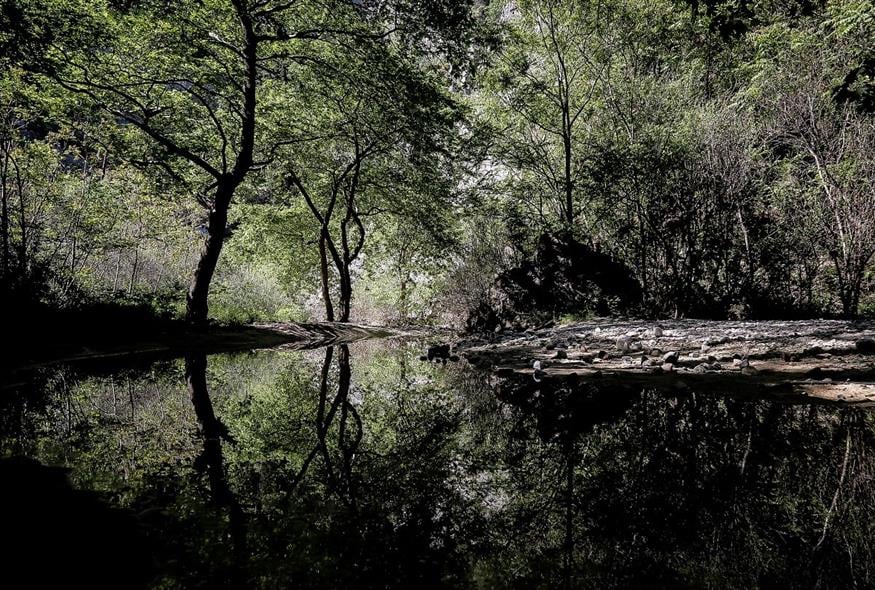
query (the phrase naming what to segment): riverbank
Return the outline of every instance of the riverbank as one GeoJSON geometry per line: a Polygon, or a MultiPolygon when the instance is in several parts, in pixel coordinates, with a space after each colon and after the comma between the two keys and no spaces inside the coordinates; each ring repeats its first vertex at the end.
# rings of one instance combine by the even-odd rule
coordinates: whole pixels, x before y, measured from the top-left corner
{"type": "Polygon", "coordinates": [[[454,351],[473,365],[493,371],[499,376],[528,375],[534,380],[571,377],[608,383],[614,381],[657,389],[740,390],[751,387],[778,387],[794,394],[875,406],[875,321],[857,322],[830,320],[786,321],[718,321],[686,320],[653,322],[640,320],[622,321],[603,319],[511,334],[489,339],[468,338],[455,343],[454,351]]]}
{"type": "Polygon", "coordinates": [[[203,327],[194,327],[182,321],[154,319],[144,323],[122,324],[97,323],[90,328],[77,322],[37,327],[17,339],[17,346],[0,357],[0,377],[19,371],[59,363],[93,361],[131,357],[175,357],[190,352],[216,353],[280,347],[289,348],[313,348],[368,338],[392,336],[394,332],[385,328],[328,322],[314,323],[271,323],[235,326],[210,325],[203,327]]]}

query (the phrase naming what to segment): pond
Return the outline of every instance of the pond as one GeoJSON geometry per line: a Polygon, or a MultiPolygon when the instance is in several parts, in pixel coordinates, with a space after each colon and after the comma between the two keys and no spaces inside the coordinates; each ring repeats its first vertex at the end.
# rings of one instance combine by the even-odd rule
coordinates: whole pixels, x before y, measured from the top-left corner
{"type": "Polygon", "coordinates": [[[0,390],[0,511],[4,523],[3,576],[27,575],[27,587],[154,588],[635,588],[872,587],[875,582],[875,421],[869,409],[759,397],[728,387],[726,392],[658,391],[640,385],[493,373],[462,363],[421,362],[424,343],[392,338],[311,350],[279,349],[126,363],[111,368],[76,365],[42,369],[0,390]],[[36,555],[42,566],[26,565],[36,555]]]}

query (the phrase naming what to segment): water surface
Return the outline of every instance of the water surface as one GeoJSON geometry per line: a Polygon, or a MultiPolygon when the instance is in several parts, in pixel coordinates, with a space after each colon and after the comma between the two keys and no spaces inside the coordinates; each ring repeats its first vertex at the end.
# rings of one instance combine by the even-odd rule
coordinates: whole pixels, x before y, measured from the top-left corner
{"type": "Polygon", "coordinates": [[[787,403],[726,391],[726,395],[661,391],[568,378],[533,381],[531,376],[497,375],[460,363],[421,363],[421,343],[385,339],[307,351],[277,350],[221,355],[190,354],[185,358],[98,369],[78,366],[48,368],[1,392],[0,421],[4,577],[26,570],[30,588],[61,581],[65,587],[160,588],[776,588],[865,588],[874,586],[875,426],[871,412],[839,405],[787,403]],[[39,556],[45,567],[24,566],[27,556],[39,556]]]}

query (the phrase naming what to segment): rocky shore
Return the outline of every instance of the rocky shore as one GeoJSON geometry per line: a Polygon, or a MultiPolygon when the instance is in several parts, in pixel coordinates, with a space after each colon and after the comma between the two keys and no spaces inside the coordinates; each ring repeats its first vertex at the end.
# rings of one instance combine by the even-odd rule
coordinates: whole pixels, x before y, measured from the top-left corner
{"type": "Polygon", "coordinates": [[[453,348],[453,354],[460,355],[473,365],[490,370],[501,376],[530,374],[533,380],[572,376],[586,380],[636,382],[655,387],[726,390],[781,386],[780,390],[799,395],[875,406],[875,322],[856,322],[832,320],[788,321],[720,321],[686,320],[650,322],[641,321],[594,320],[500,336],[491,341],[473,338],[460,340],[453,348]]]}

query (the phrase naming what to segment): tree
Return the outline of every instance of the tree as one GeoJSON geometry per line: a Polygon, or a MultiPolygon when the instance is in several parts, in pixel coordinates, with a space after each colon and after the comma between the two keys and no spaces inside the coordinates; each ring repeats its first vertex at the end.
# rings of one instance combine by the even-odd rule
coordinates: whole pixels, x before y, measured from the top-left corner
{"type": "MultiPolygon", "coordinates": [[[[115,117],[119,124],[137,131],[128,145],[127,155],[136,162],[159,167],[177,188],[190,192],[206,211],[201,253],[188,291],[186,317],[193,324],[207,321],[209,289],[228,229],[228,211],[237,192],[251,174],[268,164],[279,145],[263,141],[265,125],[271,125],[262,107],[266,81],[276,78],[278,64],[294,67],[296,54],[302,45],[340,35],[359,35],[362,21],[354,6],[339,0],[316,6],[276,1],[218,0],[197,5],[139,4],[123,10],[101,5],[105,33],[89,51],[70,51],[61,43],[52,43],[52,54],[58,65],[49,72],[64,88],[90,98],[94,105],[115,117]]],[[[275,85],[270,92],[282,92],[275,85]]]]}
{"type": "Polygon", "coordinates": [[[443,217],[437,212],[446,207],[449,192],[447,137],[458,117],[453,101],[431,79],[418,70],[415,64],[381,43],[363,43],[311,56],[319,64],[305,80],[296,109],[304,114],[284,131],[284,142],[297,146],[286,154],[285,166],[287,187],[302,195],[317,225],[322,296],[328,320],[346,322],[350,319],[353,279],[352,270],[362,254],[372,217],[389,214],[407,219],[409,223],[427,226],[443,217]],[[331,288],[331,266],[339,281],[336,314],[331,288]]]}
{"type": "Polygon", "coordinates": [[[782,103],[786,137],[797,148],[796,173],[801,192],[813,187],[814,205],[814,219],[821,231],[821,239],[835,270],[838,294],[843,314],[847,317],[855,317],[858,311],[865,272],[875,253],[875,162],[872,157],[875,152],[875,122],[851,108],[825,104],[813,95],[787,96],[782,103]]]}
{"type": "Polygon", "coordinates": [[[491,87],[496,97],[498,136],[505,138],[497,144],[496,159],[507,168],[513,182],[519,183],[523,199],[535,199],[538,216],[542,222],[553,217],[544,213],[544,198],[548,198],[548,213],[554,213],[566,231],[573,232],[579,211],[580,180],[585,170],[579,148],[586,139],[588,121],[599,98],[602,79],[607,67],[607,57],[600,42],[600,32],[608,23],[600,2],[572,2],[564,0],[528,0],[503,4],[503,17],[507,26],[505,44],[496,68],[491,74],[491,87]]]}

